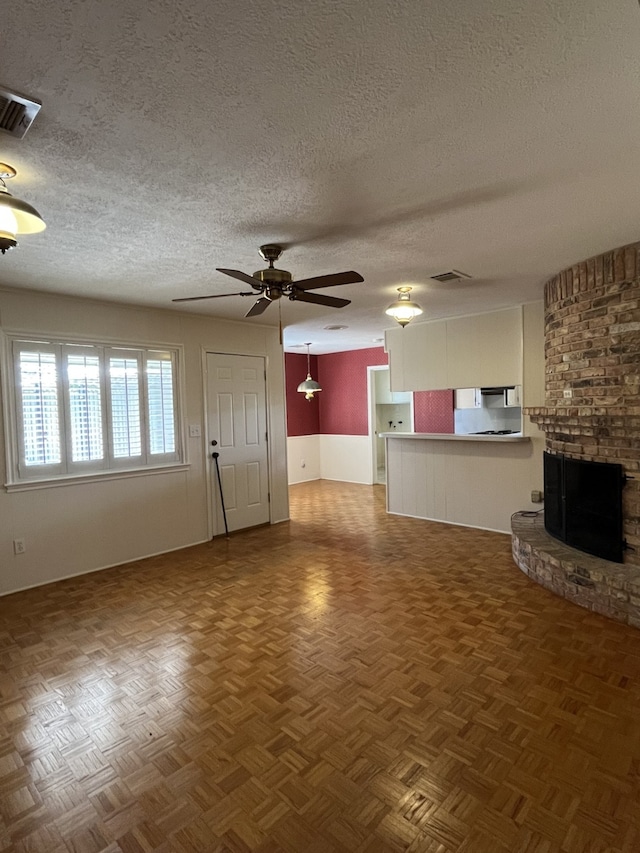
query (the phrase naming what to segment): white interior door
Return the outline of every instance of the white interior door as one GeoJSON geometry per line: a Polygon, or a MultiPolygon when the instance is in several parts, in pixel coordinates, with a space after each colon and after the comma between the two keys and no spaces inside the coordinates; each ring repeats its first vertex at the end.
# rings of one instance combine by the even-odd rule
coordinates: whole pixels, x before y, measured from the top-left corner
{"type": "MultiPolygon", "coordinates": [[[[207,353],[207,436],[209,453],[219,452],[218,462],[228,529],[233,531],[269,522],[268,470],[265,363],[262,357],[207,353]]],[[[210,456],[211,485],[215,515],[214,536],[225,532],[215,460],[210,456]]]]}

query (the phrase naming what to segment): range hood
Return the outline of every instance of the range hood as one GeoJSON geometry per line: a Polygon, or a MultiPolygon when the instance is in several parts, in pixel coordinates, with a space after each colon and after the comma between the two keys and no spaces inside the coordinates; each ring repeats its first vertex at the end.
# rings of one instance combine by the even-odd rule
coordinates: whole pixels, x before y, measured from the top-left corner
{"type": "Polygon", "coordinates": [[[507,390],[514,390],[515,386],[494,386],[490,387],[484,387],[480,388],[480,393],[487,396],[492,395],[497,396],[502,395],[503,397],[507,390]]]}

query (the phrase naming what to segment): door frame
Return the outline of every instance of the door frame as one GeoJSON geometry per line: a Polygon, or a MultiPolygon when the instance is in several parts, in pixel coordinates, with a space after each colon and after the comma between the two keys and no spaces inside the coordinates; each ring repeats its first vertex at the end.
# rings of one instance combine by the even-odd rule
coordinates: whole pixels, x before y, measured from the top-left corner
{"type": "MultiPolygon", "coordinates": [[[[378,457],[376,441],[377,436],[375,428],[376,424],[376,397],[375,376],[374,371],[378,371],[385,370],[390,371],[390,366],[388,365],[372,365],[367,367],[367,390],[368,412],[368,432],[370,447],[371,484],[378,484],[377,475],[377,467],[378,457]]],[[[410,411],[410,432],[414,432],[414,398],[412,393],[409,401],[410,411]]]]}
{"type": "Polygon", "coordinates": [[[368,411],[368,432],[370,447],[371,484],[378,484],[377,471],[378,454],[377,450],[376,417],[376,397],[375,372],[382,370],[389,370],[389,365],[373,365],[367,367],[367,389],[368,411]]]}
{"type": "MultiPolygon", "coordinates": [[[[214,478],[214,463],[212,455],[213,450],[210,444],[208,415],[209,411],[208,382],[208,373],[207,360],[209,355],[232,356],[240,356],[262,359],[264,366],[265,398],[267,441],[267,482],[268,494],[271,495],[273,490],[272,478],[271,441],[271,419],[269,378],[269,360],[267,355],[263,353],[231,352],[222,350],[216,350],[203,347],[201,352],[203,396],[203,419],[204,423],[203,436],[205,458],[205,472],[207,507],[207,528],[209,541],[224,534],[224,528],[217,530],[215,523],[216,517],[213,482],[214,478]]],[[[269,498],[268,502],[269,518],[269,524],[273,524],[273,503],[269,498]]]]}

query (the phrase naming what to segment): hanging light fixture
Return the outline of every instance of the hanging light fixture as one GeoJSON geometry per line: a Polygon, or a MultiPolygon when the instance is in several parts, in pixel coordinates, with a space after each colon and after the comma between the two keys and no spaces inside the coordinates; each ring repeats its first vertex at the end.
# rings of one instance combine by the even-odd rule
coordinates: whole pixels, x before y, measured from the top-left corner
{"type": "Polygon", "coordinates": [[[16,176],[16,170],[8,164],[0,163],[0,250],[2,254],[17,245],[17,234],[37,233],[45,229],[46,225],[37,210],[25,201],[15,198],[8,192],[5,181],[16,176]]]}
{"type": "Polygon", "coordinates": [[[310,350],[309,350],[311,343],[305,343],[307,350],[307,378],[297,386],[297,391],[305,394],[305,398],[309,401],[314,398],[315,393],[322,390],[320,384],[311,378],[310,367],[310,350]]]}
{"type": "Polygon", "coordinates": [[[418,316],[423,313],[423,309],[415,302],[411,302],[409,294],[412,289],[409,285],[397,288],[399,295],[397,300],[387,307],[385,313],[393,318],[403,327],[407,325],[413,318],[418,316]]]}

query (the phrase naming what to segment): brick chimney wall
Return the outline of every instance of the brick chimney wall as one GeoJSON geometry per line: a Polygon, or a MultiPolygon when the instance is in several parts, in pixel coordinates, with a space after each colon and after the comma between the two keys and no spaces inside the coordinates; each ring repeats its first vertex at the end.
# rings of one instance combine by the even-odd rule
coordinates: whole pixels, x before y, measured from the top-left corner
{"type": "Polygon", "coordinates": [[[640,566],[640,241],[606,253],[575,265],[550,279],[545,286],[545,407],[525,408],[524,412],[545,432],[547,451],[581,459],[620,463],[630,479],[623,492],[624,535],[631,548],[625,555],[625,562],[640,566]]]}

